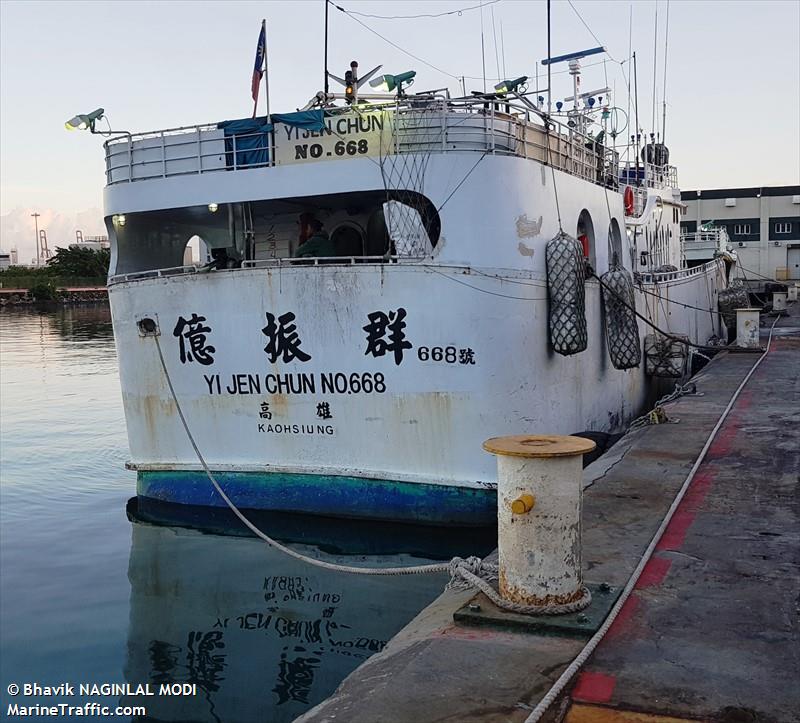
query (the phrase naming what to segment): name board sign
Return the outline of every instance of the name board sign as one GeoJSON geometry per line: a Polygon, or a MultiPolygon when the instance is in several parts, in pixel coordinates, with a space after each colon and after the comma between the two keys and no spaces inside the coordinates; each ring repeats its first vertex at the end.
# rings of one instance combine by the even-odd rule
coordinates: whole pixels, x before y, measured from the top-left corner
{"type": "Polygon", "coordinates": [[[368,156],[376,157],[387,152],[392,142],[391,113],[384,111],[372,111],[368,112],[353,112],[325,118],[326,129],[319,131],[311,131],[276,122],[274,129],[275,163],[279,165],[368,156]]]}

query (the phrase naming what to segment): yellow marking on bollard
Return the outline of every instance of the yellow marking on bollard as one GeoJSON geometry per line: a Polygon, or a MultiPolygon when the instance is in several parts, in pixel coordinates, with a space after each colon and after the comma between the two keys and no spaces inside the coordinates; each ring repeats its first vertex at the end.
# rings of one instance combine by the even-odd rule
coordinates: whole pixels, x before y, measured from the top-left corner
{"type": "Polygon", "coordinates": [[[511,509],[514,514],[524,514],[532,510],[535,505],[535,497],[529,493],[522,495],[511,503],[511,509]]]}

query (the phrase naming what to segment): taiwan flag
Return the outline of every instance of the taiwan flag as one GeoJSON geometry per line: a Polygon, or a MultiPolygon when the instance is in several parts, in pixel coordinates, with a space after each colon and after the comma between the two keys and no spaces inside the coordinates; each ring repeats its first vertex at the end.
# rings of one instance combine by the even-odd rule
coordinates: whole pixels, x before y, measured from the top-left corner
{"type": "Polygon", "coordinates": [[[253,100],[257,102],[260,86],[261,79],[264,71],[266,52],[266,35],[265,20],[264,20],[260,31],[255,59],[251,85],[251,92],[253,100]]]}

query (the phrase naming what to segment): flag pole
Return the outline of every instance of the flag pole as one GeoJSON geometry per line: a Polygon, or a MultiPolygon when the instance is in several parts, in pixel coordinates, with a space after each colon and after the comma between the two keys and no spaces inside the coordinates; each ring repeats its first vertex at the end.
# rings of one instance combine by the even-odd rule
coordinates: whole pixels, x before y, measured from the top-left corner
{"type": "Polygon", "coordinates": [[[265,35],[263,69],[265,91],[266,105],[266,114],[267,122],[269,122],[270,109],[269,96],[269,65],[267,62],[267,52],[268,44],[266,40],[266,20],[262,19],[262,24],[264,28],[265,35]]]}
{"type": "MultiPolygon", "coordinates": [[[[261,60],[261,67],[254,71],[254,85],[255,83],[255,74],[256,72],[260,73],[254,96],[254,103],[253,118],[256,118],[257,112],[258,98],[260,91],[260,77],[266,75],[264,71],[266,56],[266,32],[265,19],[262,19],[262,32],[264,35],[265,40],[264,45],[264,56],[261,60]]],[[[269,105],[268,88],[267,91],[267,113],[269,113],[269,105]]],[[[257,57],[260,50],[260,44],[261,34],[259,34],[259,46],[257,49],[257,57]]]]}

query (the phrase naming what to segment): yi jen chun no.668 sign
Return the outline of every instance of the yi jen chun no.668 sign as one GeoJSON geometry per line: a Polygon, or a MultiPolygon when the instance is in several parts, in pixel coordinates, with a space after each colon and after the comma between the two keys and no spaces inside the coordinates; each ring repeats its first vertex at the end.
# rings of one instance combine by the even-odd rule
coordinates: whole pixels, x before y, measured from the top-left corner
{"type": "Polygon", "coordinates": [[[310,131],[278,123],[274,126],[275,160],[276,164],[288,164],[386,154],[392,141],[391,124],[391,115],[384,111],[353,113],[325,118],[326,128],[321,131],[310,131]]]}

